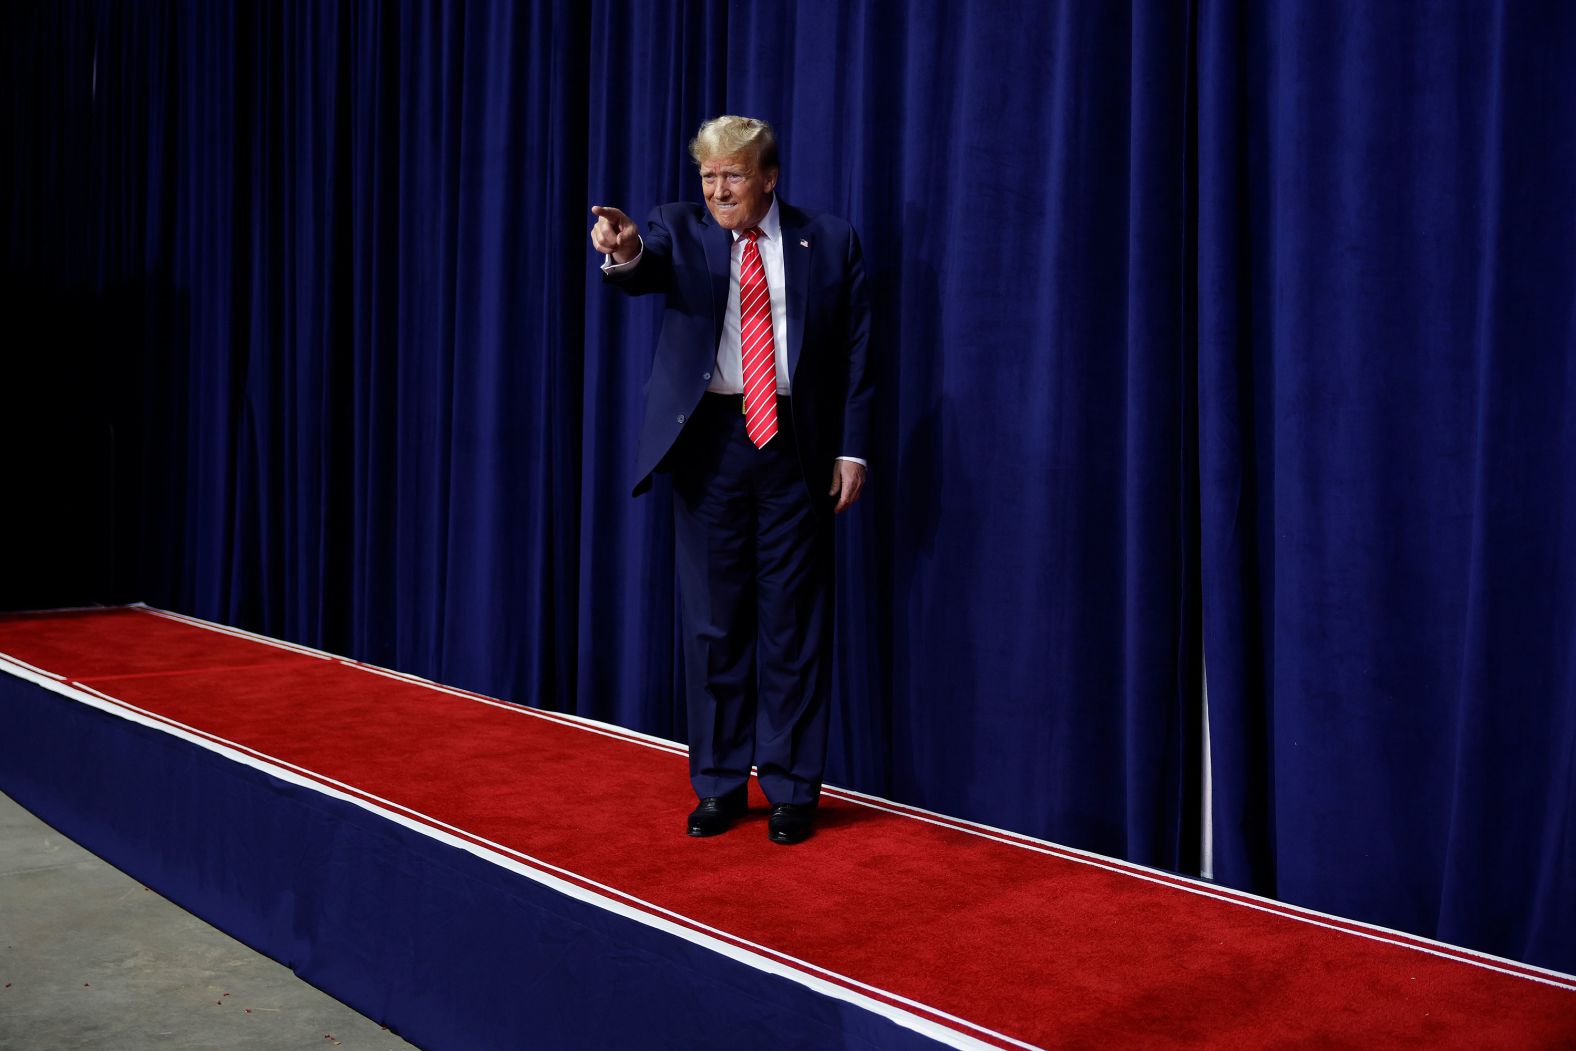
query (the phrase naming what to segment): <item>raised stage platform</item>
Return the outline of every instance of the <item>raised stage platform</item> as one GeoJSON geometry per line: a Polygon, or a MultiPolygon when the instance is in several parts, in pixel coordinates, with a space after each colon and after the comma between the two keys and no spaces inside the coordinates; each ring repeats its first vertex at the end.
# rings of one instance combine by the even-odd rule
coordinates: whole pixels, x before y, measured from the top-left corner
{"type": "Polygon", "coordinates": [[[697,841],[681,834],[691,800],[683,746],[584,719],[546,713],[159,610],[137,608],[0,616],[0,789],[110,862],[424,1048],[994,1048],[1152,1046],[1576,1047],[1576,978],[1305,910],[848,791],[827,789],[815,837],[791,849],[767,842],[763,801],[729,835],[697,841]]]}

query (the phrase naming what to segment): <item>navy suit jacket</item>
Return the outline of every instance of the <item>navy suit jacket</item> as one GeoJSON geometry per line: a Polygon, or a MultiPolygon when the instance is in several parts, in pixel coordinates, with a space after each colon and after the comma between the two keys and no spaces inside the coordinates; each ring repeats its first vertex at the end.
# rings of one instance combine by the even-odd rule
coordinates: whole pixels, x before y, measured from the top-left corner
{"type": "MultiPolygon", "coordinates": [[[[837,217],[792,207],[777,197],[783,248],[793,434],[813,504],[820,507],[832,479],[832,462],[839,456],[867,457],[872,386],[867,367],[869,308],[860,243],[850,223],[837,217]]],[[[730,288],[731,231],[720,227],[701,203],[671,203],[653,209],[643,233],[643,255],[635,269],[605,278],[629,294],[663,293],[666,302],[658,345],[646,390],[645,411],[638,447],[634,495],[647,490],[706,391],[715,365],[730,288]]]]}

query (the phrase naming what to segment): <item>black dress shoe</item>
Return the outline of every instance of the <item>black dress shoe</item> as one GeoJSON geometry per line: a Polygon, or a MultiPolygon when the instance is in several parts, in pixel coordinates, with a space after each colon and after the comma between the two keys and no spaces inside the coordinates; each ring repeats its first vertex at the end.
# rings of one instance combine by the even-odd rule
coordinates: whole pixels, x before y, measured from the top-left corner
{"type": "Polygon", "coordinates": [[[770,841],[781,844],[796,844],[811,835],[814,807],[791,804],[778,804],[773,807],[770,817],[768,829],[770,841]]]}
{"type": "Polygon", "coordinates": [[[687,829],[688,835],[696,837],[713,836],[727,831],[733,821],[744,814],[747,809],[747,799],[742,794],[735,796],[703,798],[689,816],[687,829]]]}

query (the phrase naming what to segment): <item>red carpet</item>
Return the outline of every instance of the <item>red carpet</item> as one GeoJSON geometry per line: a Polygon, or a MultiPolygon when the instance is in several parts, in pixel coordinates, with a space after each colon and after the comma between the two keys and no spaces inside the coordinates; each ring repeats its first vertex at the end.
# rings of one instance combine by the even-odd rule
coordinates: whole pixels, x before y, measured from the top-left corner
{"type": "Polygon", "coordinates": [[[399,818],[474,844],[483,853],[557,877],[594,901],[671,923],[722,951],[841,989],[873,1008],[928,1019],[938,1037],[961,1046],[1315,1046],[1576,1047],[1576,978],[1318,914],[829,788],[814,838],[792,849],[767,842],[759,795],[751,816],[727,836],[700,841],[681,834],[691,799],[682,747],[600,724],[542,713],[156,611],[129,609],[0,618],[0,669],[45,676],[113,705],[378,806],[399,818]]]}

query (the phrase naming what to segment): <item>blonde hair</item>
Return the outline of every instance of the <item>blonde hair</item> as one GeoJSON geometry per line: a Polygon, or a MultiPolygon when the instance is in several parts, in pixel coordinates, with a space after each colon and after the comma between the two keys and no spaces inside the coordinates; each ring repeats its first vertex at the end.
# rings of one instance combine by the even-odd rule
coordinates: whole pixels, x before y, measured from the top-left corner
{"type": "Polygon", "coordinates": [[[704,122],[689,146],[690,153],[697,166],[710,158],[728,156],[747,151],[753,152],[759,170],[779,169],[778,149],[774,133],[769,123],[759,119],[729,115],[723,115],[704,122]]]}

